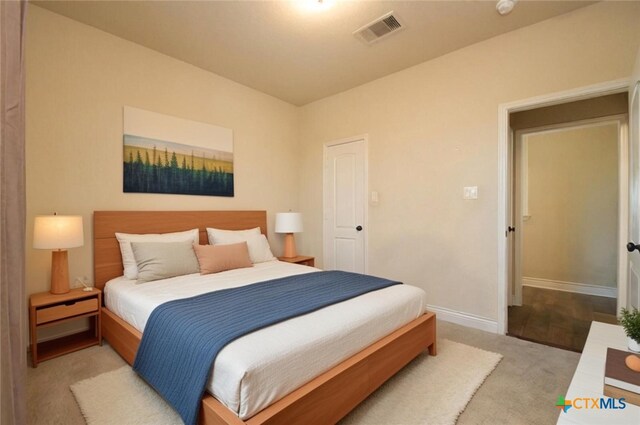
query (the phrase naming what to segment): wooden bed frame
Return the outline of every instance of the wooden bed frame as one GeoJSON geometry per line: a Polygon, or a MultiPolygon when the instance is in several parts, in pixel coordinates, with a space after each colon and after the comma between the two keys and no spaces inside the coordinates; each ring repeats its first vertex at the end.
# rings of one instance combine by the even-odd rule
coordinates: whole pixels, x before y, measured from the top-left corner
{"type": "MultiPolygon", "coordinates": [[[[299,423],[311,425],[323,425],[337,422],[392,376],[418,355],[427,349],[431,355],[436,355],[436,322],[434,313],[426,313],[317,377],[245,421],[209,394],[203,397],[198,423],[208,425],[287,425],[299,423]]],[[[108,280],[122,275],[123,267],[118,243],[115,237],[115,232],[130,233],[165,233],[200,228],[200,244],[207,244],[206,227],[234,230],[260,227],[262,233],[267,235],[266,211],[95,211],[94,216],[94,279],[96,287],[103,289],[108,280]]],[[[102,314],[102,335],[109,343],[129,364],[133,363],[142,334],[111,311],[103,307],[102,314]]]]}

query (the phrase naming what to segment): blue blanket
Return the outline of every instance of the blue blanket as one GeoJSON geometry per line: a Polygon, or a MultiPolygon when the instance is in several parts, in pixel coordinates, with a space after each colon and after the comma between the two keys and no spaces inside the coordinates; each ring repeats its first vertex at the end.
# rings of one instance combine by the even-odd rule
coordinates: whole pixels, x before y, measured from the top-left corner
{"type": "Polygon", "coordinates": [[[187,425],[196,424],[200,403],[213,363],[220,350],[229,343],[244,335],[279,322],[323,308],[330,305],[399,283],[384,279],[352,273],[337,271],[325,271],[287,277],[236,288],[217,291],[190,298],[167,302],[153,310],[146,325],[134,364],[134,370],[160,393],[176,410],[187,425]]]}

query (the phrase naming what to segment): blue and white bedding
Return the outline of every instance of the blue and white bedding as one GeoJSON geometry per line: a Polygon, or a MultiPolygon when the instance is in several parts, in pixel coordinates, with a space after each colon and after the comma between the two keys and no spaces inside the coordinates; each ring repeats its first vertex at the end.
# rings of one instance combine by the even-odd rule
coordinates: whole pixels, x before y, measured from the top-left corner
{"type": "MultiPolygon", "coordinates": [[[[262,329],[234,341],[221,350],[217,357],[206,389],[242,419],[248,418],[311,379],[424,313],[426,303],[424,291],[408,285],[395,285],[262,329]]],[[[123,278],[114,279],[107,286],[105,293],[107,307],[142,332],[152,310],[159,305],[170,300],[190,297],[215,290],[239,286],[286,276],[317,271],[311,268],[276,261],[257,264],[252,268],[234,270],[213,275],[189,275],[138,285],[123,278]]]]}
{"type": "MultiPolygon", "coordinates": [[[[133,364],[134,371],[156,390],[180,415],[186,425],[196,425],[207,380],[214,361],[220,351],[231,342],[253,332],[305,314],[309,314],[326,307],[401,283],[396,281],[360,274],[333,270],[286,277],[230,289],[215,291],[189,298],[170,301],[159,306],[150,315],[133,364]]],[[[262,349],[259,345],[256,350],[262,349]]]]}

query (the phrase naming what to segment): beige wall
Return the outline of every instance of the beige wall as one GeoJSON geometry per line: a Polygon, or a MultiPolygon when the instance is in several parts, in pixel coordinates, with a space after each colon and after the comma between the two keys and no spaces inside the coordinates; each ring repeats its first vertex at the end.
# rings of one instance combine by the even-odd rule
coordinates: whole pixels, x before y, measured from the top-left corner
{"type": "MultiPolygon", "coordinates": [[[[493,319],[497,317],[497,107],[501,103],[630,76],[640,37],[640,3],[623,3],[600,3],[469,47],[298,109],[288,104],[179,61],[30,5],[27,30],[27,186],[29,242],[34,215],[53,212],[84,215],[86,247],[70,251],[70,275],[91,275],[91,211],[99,209],[267,209],[271,221],[275,211],[300,207],[305,217],[305,232],[297,236],[300,253],[322,257],[322,143],[367,132],[369,136],[369,188],[380,193],[380,205],[369,207],[369,272],[398,279],[426,288],[430,303],[493,319]],[[122,194],[121,154],[123,104],[234,129],[236,164],[236,198],[122,194]],[[479,185],[480,200],[462,201],[462,186],[479,185]]],[[[28,293],[48,289],[49,252],[27,249],[28,293]]],[[[280,249],[278,236],[269,239],[280,249]]]]}
{"type": "Polygon", "coordinates": [[[522,274],[524,278],[534,278],[612,287],[616,287],[617,269],[618,203],[618,124],[608,124],[525,135],[528,150],[528,220],[523,222],[522,274]]]}
{"type": "Polygon", "coordinates": [[[637,53],[633,72],[632,77],[633,81],[636,82],[640,81],[640,48],[639,48],[637,53]]]}
{"type": "Polygon", "coordinates": [[[429,303],[495,320],[497,316],[497,252],[498,104],[630,76],[640,40],[640,2],[603,2],[491,39],[303,107],[300,112],[301,167],[299,204],[305,218],[305,232],[300,237],[299,252],[322,256],[322,145],[328,141],[365,133],[369,134],[369,190],[379,191],[380,205],[369,207],[369,272],[419,286],[427,291],[429,303]],[[469,201],[462,200],[462,187],[479,186],[479,200],[469,201]]]}
{"type": "MultiPolygon", "coordinates": [[[[27,204],[28,208],[27,293],[49,290],[50,252],[31,248],[33,217],[38,214],[81,214],[84,218],[85,246],[68,252],[71,277],[86,275],[92,279],[92,210],[141,210],[266,209],[272,232],[275,212],[297,208],[297,119],[297,107],[174,59],[31,5],[28,11],[26,64],[27,70],[27,204]],[[142,194],[124,194],[122,188],[122,109],[126,105],[233,129],[235,164],[235,198],[195,196],[142,194]]],[[[280,237],[271,233],[270,237],[276,256],[280,253],[280,237]]]]}

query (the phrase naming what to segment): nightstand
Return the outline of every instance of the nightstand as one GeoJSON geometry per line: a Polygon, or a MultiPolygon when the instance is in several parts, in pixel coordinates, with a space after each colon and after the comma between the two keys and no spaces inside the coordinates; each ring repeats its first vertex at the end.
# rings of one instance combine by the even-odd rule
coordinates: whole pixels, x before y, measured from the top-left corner
{"type": "Polygon", "coordinates": [[[314,267],[315,259],[314,257],[308,256],[297,256],[295,257],[277,257],[279,261],[281,261],[298,264],[314,267]]]}
{"type": "Polygon", "coordinates": [[[101,314],[102,292],[98,289],[93,288],[91,292],[73,288],[69,293],[57,295],[46,292],[31,295],[29,301],[29,314],[32,364],[34,368],[40,362],[91,346],[102,344],[101,331],[101,314]],[[38,343],[37,334],[39,329],[83,318],[90,318],[91,325],[89,330],[47,341],[38,343]]]}

